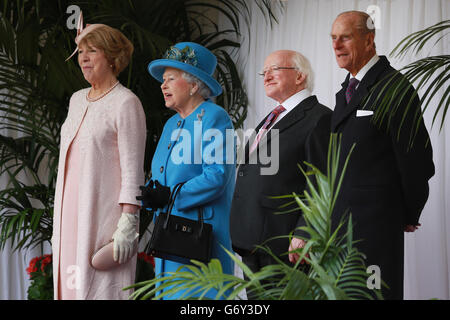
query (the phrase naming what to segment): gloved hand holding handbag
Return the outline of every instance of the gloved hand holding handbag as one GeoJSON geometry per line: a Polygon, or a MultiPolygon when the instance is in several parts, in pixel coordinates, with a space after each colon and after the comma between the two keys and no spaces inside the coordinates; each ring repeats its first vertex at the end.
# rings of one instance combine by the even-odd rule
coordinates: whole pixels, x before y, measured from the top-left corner
{"type": "Polygon", "coordinates": [[[153,210],[164,207],[168,204],[171,192],[169,187],[161,185],[156,179],[154,183],[151,179],[146,186],[140,186],[141,196],[137,196],[136,199],[142,201],[142,207],[153,210]]]}
{"type": "Polygon", "coordinates": [[[136,231],[139,219],[139,215],[137,214],[123,212],[117,224],[117,228],[112,237],[114,241],[113,248],[113,255],[114,261],[118,261],[120,264],[126,262],[133,255],[134,251],[134,247],[137,245],[136,240],[140,234],[136,231]]]}

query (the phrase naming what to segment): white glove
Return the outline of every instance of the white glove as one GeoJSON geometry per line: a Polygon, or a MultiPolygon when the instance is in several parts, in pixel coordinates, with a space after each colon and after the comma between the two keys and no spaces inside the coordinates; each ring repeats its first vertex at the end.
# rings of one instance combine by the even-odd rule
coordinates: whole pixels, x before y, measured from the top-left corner
{"type": "Polygon", "coordinates": [[[121,264],[127,261],[132,255],[134,250],[135,242],[139,235],[136,231],[139,219],[139,215],[137,214],[127,213],[123,212],[119,220],[117,225],[117,229],[114,233],[112,237],[114,239],[113,250],[113,255],[114,261],[117,261],[121,264]]]}

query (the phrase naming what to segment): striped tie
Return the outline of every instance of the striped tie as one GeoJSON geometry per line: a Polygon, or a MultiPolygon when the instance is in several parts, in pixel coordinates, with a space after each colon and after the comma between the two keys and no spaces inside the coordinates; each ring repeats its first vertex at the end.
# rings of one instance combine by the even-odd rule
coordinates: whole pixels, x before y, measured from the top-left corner
{"type": "Polygon", "coordinates": [[[270,113],[263,125],[260,129],[250,149],[250,153],[251,153],[255,150],[264,134],[271,126],[275,121],[280,114],[286,110],[282,105],[279,105],[270,113]]]}
{"type": "Polygon", "coordinates": [[[349,81],[349,83],[345,93],[345,97],[346,97],[347,104],[349,103],[353,95],[356,90],[357,85],[359,84],[359,80],[358,80],[355,78],[351,78],[349,81]]]}

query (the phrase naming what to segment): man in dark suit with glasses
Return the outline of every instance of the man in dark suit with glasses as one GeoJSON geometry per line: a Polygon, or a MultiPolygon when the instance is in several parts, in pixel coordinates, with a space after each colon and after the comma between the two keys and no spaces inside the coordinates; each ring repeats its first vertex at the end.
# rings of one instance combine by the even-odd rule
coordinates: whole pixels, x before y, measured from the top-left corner
{"type": "Polygon", "coordinates": [[[245,161],[238,167],[235,191],[232,205],[230,226],[233,249],[242,256],[243,261],[254,272],[259,271],[262,267],[274,263],[273,258],[261,250],[255,250],[255,246],[265,244],[285,262],[295,262],[298,257],[294,255],[281,255],[290,249],[299,248],[305,243],[300,239],[294,238],[291,244],[288,239],[281,239],[264,242],[273,237],[288,235],[298,226],[303,225],[301,211],[284,214],[274,214],[286,200],[273,199],[269,197],[290,194],[294,191],[298,194],[303,193],[305,186],[305,178],[298,167],[299,163],[305,170],[304,160],[323,169],[326,163],[330,129],[331,110],[318,102],[317,97],[311,94],[313,87],[313,73],[307,59],[298,52],[287,50],[280,50],[272,53],[266,58],[263,70],[260,74],[263,78],[266,95],[276,101],[276,106],[270,114],[265,117],[257,127],[255,133],[246,144],[245,161]],[[266,154],[274,161],[278,161],[276,170],[266,171],[268,164],[263,159],[266,154]]]}

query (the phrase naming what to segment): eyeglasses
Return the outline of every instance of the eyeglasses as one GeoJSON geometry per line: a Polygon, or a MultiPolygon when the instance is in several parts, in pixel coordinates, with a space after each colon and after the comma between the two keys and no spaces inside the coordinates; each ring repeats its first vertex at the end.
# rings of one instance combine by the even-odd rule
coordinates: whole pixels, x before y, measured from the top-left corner
{"type": "Polygon", "coordinates": [[[275,65],[260,71],[262,72],[258,72],[258,75],[262,77],[266,77],[264,76],[268,73],[279,72],[281,70],[294,69],[298,70],[298,68],[296,67],[280,67],[275,65]]]}

